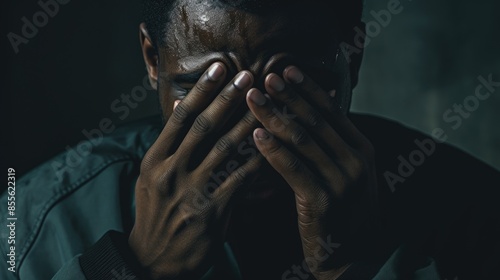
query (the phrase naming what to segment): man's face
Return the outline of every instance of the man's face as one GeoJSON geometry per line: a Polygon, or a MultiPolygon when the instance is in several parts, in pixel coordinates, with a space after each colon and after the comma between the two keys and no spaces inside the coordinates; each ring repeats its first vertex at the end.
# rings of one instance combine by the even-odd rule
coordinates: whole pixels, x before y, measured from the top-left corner
{"type": "Polygon", "coordinates": [[[229,70],[228,80],[241,70],[250,70],[254,75],[257,83],[255,87],[262,89],[265,76],[272,72],[280,75],[286,66],[295,65],[301,68],[327,91],[337,90],[336,99],[346,109],[350,100],[351,90],[348,79],[349,73],[348,67],[338,67],[335,62],[338,56],[344,55],[338,49],[339,44],[335,38],[335,26],[328,16],[324,15],[324,9],[307,6],[296,6],[279,8],[277,12],[255,14],[231,7],[219,5],[215,6],[210,0],[181,0],[175,5],[167,25],[164,47],[159,48],[158,89],[162,110],[166,120],[170,116],[177,101],[186,96],[204,71],[215,61],[222,61],[229,70]]]}

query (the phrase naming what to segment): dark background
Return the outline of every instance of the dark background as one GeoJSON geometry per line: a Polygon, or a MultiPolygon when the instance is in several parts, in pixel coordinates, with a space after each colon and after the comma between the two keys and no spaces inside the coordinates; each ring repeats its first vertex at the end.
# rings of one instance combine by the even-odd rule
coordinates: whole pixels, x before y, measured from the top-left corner
{"type": "Polygon", "coordinates": [[[7,164],[16,168],[18,174],[22,174],[59,153],[85,139],[82,130],[89,131],[98,128],[102,118],[110,118],[116,124],[136,119],[157,112],[156,97],[154,93],[149,94],[148,99],[138,104],[137,108],[131,110],[130,116],[123,120],[118,119],[120,115],[111,110],[111,103],[122,94],[130,95],[133,88],[142,84],[146,73],[139,46],[140,1],[90,1],[72,0],[68,3],[60,6],[59,12],[49,20],[47,25],[39,29],[37,35],[27,43],[19,45],[19,53],[15,54],[7,38],[7,32],[20,34],[23,23],[20,19],[25,16],[30,20],[37,11],[42,10],[36,1],[21,0],[10,3],[8,18],[8,30],[2,38],[8,45],[7,51],[10,59],[7,70],[11,77],[5,81],[10,99],[10,122],[12,127],[8,136],[14,139],[8,150],[12,154],[7,164]]]}
{"type": "MultiPolygon", "coordinates": [[[[27,17],[31,22],[35,13],[42,10],[36,0],[10,0],[2,10],[3,32],[2,51],[6,56],[2,63],[1,109],[7,121],[2,130],[2,166],[16,168],[17,174],[21,175],[60,152],[84,139],[82,131],[96,129],[103,118],[110,118],[115,125],[158,113],[156,95],[152,92],[122,121],[110,106],[122,94],[130,94],[133,88],[142,85],[146,73],[139,47],[138,28],[140,21],[140,1],[93,1],[71,0],[66,4],[59,6],[59,10],[27,43],[19,45],[19,53],[15,54],[6,35],[10,32],[22,35],[22,17],[27,17]]],[[[500,1],[491,0],[475,1],[416,1],[402,0],[403,12],[393,16],[389,24],[374,36],[367,47],[360,83],[355,91],[353,111],[372,113],[394,119],[428,133],[437,127],[443,128],[449,136],[448,142],[458,146],[500,169],[500,133],[498,127],[500,116],[500,88],[455,130],[443,120],[442,114],[455,103],[462,103],[465,97],[474,94],[478,76],[493,74],[494,80],[500,81],[500,41],[498,29],[500,25],[500,1]]],[[[371,12],[386,8],[389,0],[367,1],[364,20],[368,22],[374,19],[371,12]]]]}

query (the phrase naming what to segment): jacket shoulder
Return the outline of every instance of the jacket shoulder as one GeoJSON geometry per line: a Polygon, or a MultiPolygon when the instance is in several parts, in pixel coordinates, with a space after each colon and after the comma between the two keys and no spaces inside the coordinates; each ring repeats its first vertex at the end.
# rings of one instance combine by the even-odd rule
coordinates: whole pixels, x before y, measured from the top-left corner
{"type": "MultiPolygon", "coordinates": [[[[15,210],[14,214],[17,219],[16,226],[16,266],[19,268],[32,248],[38,237],[44,234],[42,228],[47,221],[56,221],[64,216],[64,211],[70,212],[75,208],[82,207],[73,201],[84,201],[88,204],[91,199],[85,201],[85,196],[98,196],[96,192],[112,194],[120,190],[105,190],[101,188],[113,189],[119,189],[120,180],[116,178],[137,169],[144,154],[156,139],[161,128],[159,117],[152,117],[119,127],[107,135],[86,140],[58,155],[19,178],[16,183],[15,190],[15,210]],[[80,195],[83,199],[74,199],[80,195]],[[98,183],[99,187],[94,187],[98,183]]],[[[1,198],[1,203],[6,205],[9,194],[5,191],[1,198]]],[[[7,246],[7,242],[2,242],[2,247],[7,246]]],[[[74,227],[74,224],[65,226],[74,227]]],[[[68,213],[68,219],[72,215],[68,213]]]]}

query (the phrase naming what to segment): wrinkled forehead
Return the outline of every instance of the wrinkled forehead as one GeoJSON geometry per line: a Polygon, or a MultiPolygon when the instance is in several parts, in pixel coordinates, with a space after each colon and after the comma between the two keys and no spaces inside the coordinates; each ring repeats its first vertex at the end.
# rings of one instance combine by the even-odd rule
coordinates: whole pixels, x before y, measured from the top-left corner
{"type": "Polygon", "coordinates": [[[283,8],[269,13],[253,13],[218,3],[213,0],[179,0],[171,12],[165,36],[166,46],[179,59],[183,57],[218,51],[239,53],[251,59],[256,57],[262,52],[298,50],[316,44],[321,44],[325,41],[331,41],[335,35],[333,24],[324,26],[329,24],[328,18],[318,16],[315,10],[308,6],[283,8]]]}

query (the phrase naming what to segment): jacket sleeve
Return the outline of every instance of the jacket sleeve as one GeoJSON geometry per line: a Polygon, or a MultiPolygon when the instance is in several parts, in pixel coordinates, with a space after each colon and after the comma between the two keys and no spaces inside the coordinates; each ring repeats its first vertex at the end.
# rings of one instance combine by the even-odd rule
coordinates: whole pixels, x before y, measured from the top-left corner
{"type": "Polygon", "coordinates": [[[74,258],[60,269],[56,275],[51,279],[56,280],[64,280],[68,279],[75,280],[107,280],[111,279],[118,280],[125,280],[144,279],[142,269],[128,245],[127,237],[125,234],[115,231],[108,231],[105,235],[84,253],[74,258]]]}
{"type": "Polygon", "coordinates": [[[77,255],[62,267],[52,279],[53,280],[64,280],[68,279],[77,280],[86,280],[86,279],[81,268],[79,263],[79,259],[80,255],[77,255]]]}

